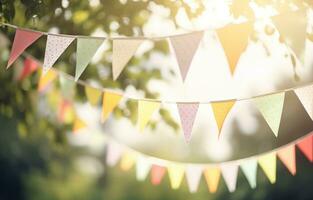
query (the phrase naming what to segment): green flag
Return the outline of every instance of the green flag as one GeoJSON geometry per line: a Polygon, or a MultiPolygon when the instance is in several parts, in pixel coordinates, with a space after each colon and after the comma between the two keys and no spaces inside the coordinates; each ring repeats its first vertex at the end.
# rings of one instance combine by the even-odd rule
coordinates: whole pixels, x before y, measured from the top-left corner
{"type": "Polygon", "coordinates": [[[241,163],[240,166],[248,181],[252,189],[256,187],[257,169],[257,160],[255,159],[249,159],[251,160],[247,160],[241,163]]]}
{"type": "Polygon", "coordinates": [[[77,57],[76,66],[75,81],[77,81],[82,73],[85,69],[102,43],[103,43],[103,39],[93,38],[78,38],[77,41],[77,57]]]}

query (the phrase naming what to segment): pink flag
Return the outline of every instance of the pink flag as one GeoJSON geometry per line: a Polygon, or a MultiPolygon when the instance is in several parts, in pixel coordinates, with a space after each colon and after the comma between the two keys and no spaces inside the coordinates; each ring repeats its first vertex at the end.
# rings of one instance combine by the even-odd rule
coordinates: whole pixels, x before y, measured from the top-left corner
{"type": "Polygon", "coordinates": [[[165,174],[166,170],[164,167],[156,165],[153,165],[151,171],[151,183],[154,185],[159,185],[161,182],[165,174]]]}
{"type": "Polygon", "coordinates": [[[297,144],[298,147],[302,152],[308,159],[309,160],[312,162],[313,162],[313,135],[306,137],[297,144]]]}
{"type": "Polygon", "coordinates": [[[296,160],[295,147],[294,145],[290,145],[288,146],[283,148],[278,151],[277,154],[280,159],[284,165],[285,165],[292,175],[295,175],[296,173],[296,160]]]}
{"type": "Polygon", "coordinates": [[[60,36],[52,35],[48,35],[47,40],[45,53],[44,58],[43,71],[44,75],[54,64],[61,55],[75,39],[74,37],[60,36]]]}
{"type": "Polygon", "coordinates": [[[203,173],[203,168],[199,166],[193,165],[188,165],[186,169],[186,177],[189,189],[189,190],[191,193],[195,193],[198,189],[199,183],[201,179],[202,171],[203,173]]]}
{"type": "Polygon", "coordinates": [[[14,62],[25,50],[28,47],[43,35],[43,34],[39,32],[27,31],[29,30],[16,29],[16,31],[12,47],[9,59],[7,66],[8,69],[14,62]]]}
{"type": "Polygon", "coordinates": [[[122,151],[121,147],[117,144],[111,142],[111,143],[108,144],[107,149],[107,154],[106,161],[107,165],[112,167],[116,165],[120,158],[122,153],[122,151]]]}
{"type": "Polygon", "coordinates": [[[182,128],[184,133],[185,139],[186,142],[189,143],[191,138],[191,134],[194,122],[198,109],[199,104],[197,103],[178,103],[177,106],[178,108],[181,121],[182,128]]]}
{"type": "Polygon", "coordinates": [[[23,69],[21,73],[18,78],[18,80],[22,80],[31,74],[38,69],[38,65],[37,61],[34,60],[30,58],[26,58],[24,61],[24,64],[23,69]]]}

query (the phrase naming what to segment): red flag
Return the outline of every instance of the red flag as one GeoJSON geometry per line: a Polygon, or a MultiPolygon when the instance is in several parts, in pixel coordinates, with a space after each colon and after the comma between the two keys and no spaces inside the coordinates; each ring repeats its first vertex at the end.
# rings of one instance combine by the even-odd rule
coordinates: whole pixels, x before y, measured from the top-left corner
{"type": "Polygon", "coordinates": [[[299,149],[300,149],[305,156],[312,162],[313,162],[313,135],[306,137],[297,144],[299,149]]]}
{"type": "Polygon", "coordinates": [[[151,183],[154,185],[159,185],[161,183],[162,179],[163,178],[166,171],[164,167],[156,165],[153,165],[151,171],[151,183]]]}
{"type": "Polygon", "coordinates": [[[43,35],[42,33],[38,32],[29,31],[27,30],[17,29],[15,35],[11,51],[7,67],[8,69],[14,62],[25,50],[28,47],[43,35]]]}
{"type": "Polygon", "coordinates": [[[35,71],[38,69],[38,63],[34,60],[30,58],[26,58],[24,61],[24,64],[23,69],[19,77],[18,78],[19,81],[22,80],[33,73],[35,71]]]}

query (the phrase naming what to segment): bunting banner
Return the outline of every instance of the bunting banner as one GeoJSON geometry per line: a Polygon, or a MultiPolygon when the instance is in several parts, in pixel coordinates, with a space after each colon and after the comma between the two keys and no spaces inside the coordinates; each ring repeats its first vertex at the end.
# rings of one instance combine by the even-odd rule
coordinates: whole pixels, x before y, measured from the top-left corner
{"type": "Polygon", "coordinates": [[[268,178],[269,180],[272,184],[276,182],[276,156],[275,151],[274,153],[270,153],[265,155],[260,156],[258,159],[258,161],[265,174],[268,178]]]}
{"type": "Polygon", "coordinates": [[[203,36],[203,32],[195,32],[195,33],[176,36],[170,37],[170,41],[174,50],[179,67],[182,79],[185,80],[191,64],[193,57],[197,50],[201,40],[203,36]]]}
{"type": "Polygon", "coordinates": [[[39,68],[38,63],[39,62],[37,62],[33,59],[27,57],[24,61],[24,63],[22,71],[19,76],[18,79],[20,81],[24,79],[30,75],[34,72],[39,68]]]}
{"type": "Polygon", "coordinates": [[[170,181],[170,182],[172,189],[178,189],[181,183],[184,176],[185,170],[184,166],[176,164],[171,164],[173,165],[169,165],[167,169],[168,169],[168,173],[170,181]]]}
{"type": "Polygon", "coordinates": [[[185,173],[188,186],[190,192],[193,193],[197,192],[201,178],[203,172],[203,168],[200,166],[192,165],[188,165],[186,168],[186,169],[185,173]]]}
{"type": "Polygon", "coordinates": [[[103,97],[103,105],[101,121],[102,122],[106,121],[109,118],[110,114],[119,103],[122,98],[122,96],[118,94],[110,92],[106,91],[108,92],[104,92],[103,97]]]}
{"type": "Polygon", "coordinates": [[[43,69],[43,73],[46,73],[54,64],[61,55],[75,39],[75,37],[65,37],[53,35],[48,35],[47,38],[46,48],[44,58],[43,69]]]}
{"type": "Polygon", "coordinates": [[[293,176],[294,175],[296,174],[296,162],[295,147],[293,144],[282,149],[277,152],[278,157],[283,163],[293,176]]]}
{"type": "Polygon", "coordinates": [[[287,15],[283,15],[272,17],[272,20],[280,35],[287,46],[291,48],[291,49],[302,64],[304,64],[304,55],[306,39],[307,19],[306,15],[306,11],[296,11],[298,12],[293,12],[288,14],[288,17],[287,15]]]}
{"type": "Polygon", "coordinates": [[[253,159],[249,159],[251,160],[247,160],[241,163],[240,166],[245,176],[246,177],[251,188],[256,188],[257,170],[257,160],[253,159]]]}
{"type": "Polygon", "coordinates": [[[126,65],[130,60],[133,56],[137,49],[143,41],[144,40],[136,40],[120,39],[116,39],[114,40],[113,41],[113,52],[112,65],[112,69],[113,79],[116,80],[119,76],[122,71],[126,65]]]}
{"type": "Polygon", "coordinates": [[[313,162],[313,137],[312,135],[310,136],[305,138],[297,144],[299,149],[300,149],[307,158],[312,162],[313,162]]]}
{"type": "Polygon", "coordinates": [[[142,156],[138,156],[136,163],[136,177],[138,181],[144,181],[148,175],[151,168],[151,164],[148,159],[147,159],[142,156]]]}
{"type": "Polygon", "coordinates": [[[103,39],[93,38],[92,39],[88,38],[78,38],[77,41],[77,60],[76,64],[75,81],[77,81],[89,63],[90,62],[97,51],[102,44],[103,43],[103,39]]]}
{"type": "Polygon", "coordinates": [[[141,100],[142,101],[138,101],[138,118],[137,122],[140,132],[141,132],[145,129],[146,125],[149,121],[151,117],[160,107],[160,103],[158,102],[147,101],[141,100]]]}
{"type": "Polygon", "coordinates": [[[218,130],[218,135],[219,137],[224,123],[225,119],[233,106],[234,106],[235,102],[235,101],[231,100],[233,101],[229,101],[217,102],[211,103],[211,104],[213,111],[214,116],[217,124],[218,130]]]}
{"type": "Polygon", "coordinates": [[[230,192],[234,192],[236,188],[237,179],[238,171],[238,166],[235,164],[224,164],[222,165],[221,166],[221,173],[225,181],[227,187],[229,191],[230,192]]]}
{"type": "Polygon", "coordinates": [[[177,104],[177,105],[181,121],[183,131],[185,139],[185,140],[188,144],[190,142],[192,130],[194,122],[198,109],[199,104],[184,104],[181,103],[177,104]]]}
{"type": "Polygon", "coordinates": [[[297,96],[301,102],[301,103],[312,120],[313,120],[313,100],[312,102],[313,96],[313,85],[304,87],[296,89],[295,88],[295,92],[297,96]]]}
{"type": "Polygon", "coordinates": [[[95,88],[89,86],[85,86],[85,94],[89,103],[93,106],[96,106],[98,104],[102,94],[103,93],[99,90],[98,90],[95,88]]]}
{"type": "Polygon", "coordinates": [[[210,193],[215,193],[217,191],[220,178],[221,174],[221,171],[219,167],[215,166],[209,166],[205,169],[204,174],[210,193]]]}
{"type": "Polygon", "coordinates": [[[154,185],[159,185],[161,182],[166,172],[166,169],[164,167],[156,165],[153,165],[151,171],[151,183],[154,185]]]}

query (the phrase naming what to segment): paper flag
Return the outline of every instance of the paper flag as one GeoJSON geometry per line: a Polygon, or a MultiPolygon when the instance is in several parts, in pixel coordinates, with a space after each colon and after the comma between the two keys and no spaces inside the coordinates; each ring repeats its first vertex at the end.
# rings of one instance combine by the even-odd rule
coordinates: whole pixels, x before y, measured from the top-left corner
{"type": "Polygon", "coordinates": [[[223,28],[217,30],[217,32],[218,36],[227,58],[231,73],[232,74],[234,74],[236,67],[241,55],[245,50],[248,44],[249,38],[253,30],[253,24],[250,22],[246,23],[236,24],[229,25],[223,28]]]}
{"type": "Polygon", "coordinates": [[[172,165],[168,166],[168,171],[170,182],[172,189],[178,189],[182,181],[184,175],[185,169],[182,165],[174,164],[170,164],[172,165]]]}
{"type": "Polygon", "coordinates": [[[92,106],[96,106],[98,103],[102,93],[101,91],[95,88],[89,86],[85,86],[85,93],[87,98],[89,102],[92,106]]]}
{"type": "Polygon", "coordinates": [[[61,36],[53,35],[49,35],[47,36],[47,40],[44,58],[43,71],[45,73],[52,67],[57,60],[68,47],[74,40],[76,38],[74,37],[61,36]]]}
{"type": "Polygon", "coordinates": [[[240,166],[248,181],[251,188],[256,188],[257,168],[257,160],[255,159],[249,159],[251,160],[247,160],[241,163],[240,166]]]}
{"type": "Polygon", "coordinates": [[[288,146],[278,151],[277,154],[279,158],[282,162],[285,165],[292,175],[295,175],[296,173],[296,161],[295,146],[293,145],[288,145],[288,146]]]}
{"type": "Polygon", "coordinates": [[[221,172],[224,179],[227,187],[229,191],[230,192],[234,192],[236,188],[236,185],[238,173],[238,165],[232,164],[224,164],[222,165],[221,166],[221,172]]]}
{"type": "Polygon", "coordinates": [[[25,50],[27,48],[42,36],[42,33],[30,31],[28,30],[16,29],[15,35],[11,51],[7,66],[7,70],[14,62],[25,50]]]}
{"type": "Polygon", "coordinates": [[[313,135],[306,137],[300,141],[297,145],[298,147],[307,158],[309,161],[313,162],[313,135]]]}
{"type": "Polygon", "coordinates": [[[306,11],[301,10],[297,12],[291,12],[287,14],[289,15],[279,15],[272,18],[273,22],[284,41],[293,51],[297,57],[302,63],[303,65],[304,61],[304,55],[306,39],[306,34],[307,22],[306,11]]]}
{"type": "Polygon", "coordinates": [[[296,89],[297,90],[294,90],[300,101],[308,114],[313,121],[313,86],[311,85],[312,86],[308,86],[296,89]]]}
{"type": "Polygon", "coordinates": [[[73,129],[73,133],[77,133],[81,130],[85,128],[87,127],[85,126],[87,126],[85,122],[80,119],[76,117],[75,121],[74,122],[73,129]]]}
{"type": "Polygon", "coordinates": [[[199,166],[193,165],[188,165],[186,169],[186,178],[188,186],[190,192],[193,193],[197,192],[199,184],[201,179],[203,168],[199,166]]]}
{"type": "Polygon", "coordinates": [[[218,129],[218,134],[220,135],[224,122],[229,112],[235,103],[235,101],[224,101],[222,102],[215,102],[211,103],[211,104],[218,129]]]}
{"type": "Polygon", "coordinates": [[[221,175],[220,169],[217,167],[208,167],[204,170],[204,174],[207,184],[208,184],[208,188],[210,192],[211,193],[215,193],[217,190],[220,178],[220,173],[221,175]]]}
{"type": "Polygon", "coordinates": [[[136,164],[136,177],[138,181],[144,181],[149,173],[149,172],[151,168],[151,163],[147,160],[148,159],[141,156],[140,155],[137,159],[136,164]]]}
{"type": "Polygon", "coordinates": [[[285,94],[284,92],[280,92],[282,93],[278,93],[270,95],[259,97],[254,99],[256,105],[259,110],[270,127],[276,137],[278,136],[279,128],[283,109],[285,94]]]}
{"type": "Polygon", "coordinates": [[[38,65],[37,61],[34,60],[30,58],[26,58],[24,61],[24,65],[21,73],[18,78],[18,80],[22,80],[33,73],[35,71],[38,69],[38,65]]]}
{"type": "Polygon", "coordinates": [[[185,80],[194,56],[197,50],[201,40],[203,36],[203,32],[196,32],[194,33],[175,36],[170,37],[170,41],[171,43],[176,56],[177,61],[179,66],[182,79],[185,80]]]}
{"type": "Polygon", "coordinates": [[[275,153],[270,153],[259,157],[258,160],[259,163],[264,172],[272,184],[276,182],[276,157],[275,153]]]}
{"type": "Polygon", "coordinates": [[[146,125],[149,121],[154,112],[158,110],[160,107],[160,103],[158,102],[149,101],[139,100],[138,103],[138,119],[137,123],[140,131],[142,132],[144,129],[146,125]]]}
{"type": "Polygon", "coordinates": [[[77,81],[89,63],[94,56],[94,55],[97,51],[103,42],[103,39],[91,38],[78,38],[77,41],[77,59],[76,64],[75,81],[77,81]]]}
{"type": "Polygon", "coordinates": [[[64,76],[59,76],[60,85],[62,96],[67,99],[72,101],[75,95],[76,90],[76,86],[75,82],[71,80],[64,76]]]}
{"type": "MultiPolygon", "coordinates": [[[[59,102],[58,115],[58,120],[63,123],[68,124],[73,123],[73,122],[76,118],[75,112],[73,108],[73,106],[71,102],[65,99],[63,99],[62,99],[60,104],[59,102]]],[[[60,93],[57,94],[61,97],[60,93]]],[[[50,95],[50,92],[49,93],[50,95]]]]}
{"type": "Polygon", "coordinates": [[[136,155],[134,153],[130,152],[127,152],[123,154],[121,159],[120,166],[123,171],[127,171],[131,169],[135,163],[136,159],[136,155]]]}
{"type": "Polygon", "coordinates": [[[124,39],[114,39],[113,42],[113,52],[112,65],[112,69],[113,79],[116,80],[126,65],[130,60],[136,51],[137,49],[143,41],[144,40],[124,39]]]}
{"type": "Polygon", "coordinates": [[[190,142],[192,130],[195,118],[197,114],[199,104],[197,103],[194,104],[190,103],[178,103],[177,105],[180,117],[181,123],[185,138],[185,140],[188,144],[190,142]]]}
{"type": "Polygon", "coordinates": [[[153,165],[151,171],[151,183],[154,185],[159,185],[161,182],[165,174],[166,170],[164,167],[156,165],[153,165]]]}
{"type": "Polygon", "coordinates": [[[103,122],[107,120],[110,114],[119,103],[122,97],[120,94],[113,93],[108,91],[105,91],[103,97],[103,102],[102,115],[101,122],[103,122]]]}
{"type": "Polygon", "coordinates": [[[39,92],[43,92],[57,77],[57,73],[55,71],[51,70],[45,74],[44,75],[41,71],[41,73],[38,86],[38,90],[39,92]]]}
{"type": "Polygon", "coordinates": [[[108,166],[112,167],[116,165],[120,158],[122,154],[122,150],[120,146],[118,144],[111,142],[110,142],[107,147],[107,153],[106,162],[108,166]]]}

